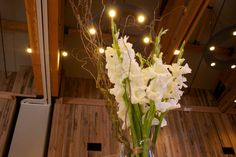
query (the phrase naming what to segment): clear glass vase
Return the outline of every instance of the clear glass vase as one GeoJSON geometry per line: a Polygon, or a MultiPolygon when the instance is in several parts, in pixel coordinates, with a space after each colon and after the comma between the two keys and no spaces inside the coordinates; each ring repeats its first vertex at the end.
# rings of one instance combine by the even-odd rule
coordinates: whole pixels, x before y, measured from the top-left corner
{"type": "Polygon", "coordinates": [[[144,151],[142,147],[140,147],[132,152],[127,149],[124,144],[121,144],[121,148],[119,157],[155,157],[154,152],[155,151],[154,148],[156,148],[152,145],[149,145],[147,150],[144,150],[149,152],[145,153],[142,151],[144,151]],[[145,156],[144,154],[149,154],[145,156]]]}

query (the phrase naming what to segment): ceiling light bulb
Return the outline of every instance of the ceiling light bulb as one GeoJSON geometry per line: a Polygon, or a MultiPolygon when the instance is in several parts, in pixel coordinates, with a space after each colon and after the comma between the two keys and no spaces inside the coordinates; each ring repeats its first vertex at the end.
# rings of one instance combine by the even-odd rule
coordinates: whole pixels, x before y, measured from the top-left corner
{"type": "Polygon", "coordinates": [[[236,67],[236,65],[231,65],[231,69],[235,69],[236,67]]]}
{"type": "Polygon", "coordinates": [[[103,54],[105,52],[104,48],[99,48],[99,53],[103,54]]]}
{"type": "Polygon", "coordinates": [[[235,98],[234,103],[236,103],[236,99],[235,98]]]}
{"type": "Polygon", "coordinates": [[[68,55],[69,54],[65,51],[63,51],[62,54],[63,57],[67,57],[68,55]]]}
{"type": "Polygon", "coordinates": [[[211,46],[209,49],[210,51],[214,51],[215,50],[215,46],[211,46]]]}
{"type": "Polygon", "coordinates": [[[213,67],[217,64],[214,62],[212,62],[211,65],[213,67]]]}
{"type": "Polygon", "coordinates": [[[28,53],[32,53],[32,49],[31,48],[27,48],[26,51],[28,53]]]}
{"type": "Polygon", "coordinates": [[[143,40],[144,43],[146,44],[150,43],[150,38],[148,37],[144,37],[143,40]]]}
{"type": "Polygon", "coordinates": [[[112,10],[109,10],[109,15],[112,19],[113,18],[116,16],[116,11],[114,9],[110,9],[112,10]]]}
{"type": "Polygon", "coordinates": [[[179,55],[180,52],[181,51],[176,49],[174,52],[174,55],[179,55]]]}
{"type": "Polygon", "coordinates": [[[234,31],[233,34],[233,36],[236,36],[236,31],[234,31]]]}
{"type": "Polygon", "coordinates": [[[96,29],[92,27],[92,28],[89,29],[89,33],[92,35],[95,35],[96,33],[96,29]]]}
{"type": "Polygon", "coordinates": [[[145,20],[145,16],[143,15],[139,15],[137,19],[139,23],[143,23],[145,20]]]}

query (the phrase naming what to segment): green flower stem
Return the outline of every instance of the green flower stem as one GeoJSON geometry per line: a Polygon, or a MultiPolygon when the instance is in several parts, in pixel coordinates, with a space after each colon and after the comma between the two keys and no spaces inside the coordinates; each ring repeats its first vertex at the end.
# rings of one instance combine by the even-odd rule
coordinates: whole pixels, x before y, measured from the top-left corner
{"type": "Polygon", "coordinates": [[[117,34],[117,29],[115,24],[112,18],[111,23],[111,29],[112,31],[113,45],[112,44],[113,48],[117,50],[117,54],[119,58],[120,60],[121,58],[120,59],[121,54],[117,39],[115,36],[116,32],[117,34]]]}
{"type": "MultiPolygon", "coordinates": [[[[131,103],[126,90],[127,85],[129,85],[129,80],[127,79],[124,80],[125,86],[125,92],[123,96],[123,98],[125,102],[126,106],[128,110],[128,116],[130,121],[131,135],[132,140],[133,144],[134,149],[135,148],[139,147],[139,143],[137,142],[139,142],[137,136],[138,134],[140,137],[141,133],[141,129],[138,127],[140,127],[138,123],[137,118],[134,113],[133,104],[131,103]]],[[[137,157],[139,157],[139,155],[134,155],[137,157]]]]}
{"type": "Polygon", "coordinates": [[[180,48],[180,52],[178,56],[177,61],[182,58],[184,51],[185,42],[184,40],[180,48]]]}
{"type": "Polygon", "coordinates": [[[159,118],[159,123],[160,121],[159,125],[155,126],[155,129],[152,140],[152,144],[155,145],[157,138],[158,133],[160,129],[162,122],[166,114],[166,112],[165,112],[161,113],[161,114],[159,118]]]}
{"type": "Polygon", "coordinates": [[[132,112],[134,123],[136,127],[137,140],[140,141],[141,141],[142,137],[142,129],[141,116],[141,112],[140,112],[138,104],[133,104],[135,105],[131,105],[133,106],[133,111],[132,109],[133,113],[132,112]]]}
{"type": "Polygon", "coordinates": [[[153,118],[154,118],[155,112],[155,103],[152,101],[150,101],[150,107],[149,112],[146,113],[147,115],[144,121],[143,132],[143,152],[142,157],[148,157],[149,155],[148,148],[149,150],[149,140],[148,140],[149,138],[150,130],[153,118]]]}

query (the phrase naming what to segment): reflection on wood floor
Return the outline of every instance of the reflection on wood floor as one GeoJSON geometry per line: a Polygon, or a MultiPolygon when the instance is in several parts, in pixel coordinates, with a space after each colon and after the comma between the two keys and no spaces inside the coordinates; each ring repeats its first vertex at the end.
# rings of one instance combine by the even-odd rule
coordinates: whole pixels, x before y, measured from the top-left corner
{"type": "MultiPolygon", "coordinates": [[[[161,129],[158,140],[157,146],[157,156],[160,157],[235,157],[235,155],[224,155],[223,152],[222,147],[233,147],[236,152],[236,115],[229,115],[218,113],[187,112],[185,111],[171,111],[166,118],[168,122],[168,126],[161,129]]],[[[55,106],[53,117],[52,127],[49,147],[48,152],[48,157],[73,157],[77,156],[84,157],[98,157],[113,154],[119,151],[116,140],[111,135],[111,126],[104,106],[100,106],[84,105],[79,102],[75,104],[64,104],[60,101],[55,106]],[[87,151],[87,142],[96,143],[102,143],[102,151],[87,151]]],[[[99,98],[98,94],[93,85],[89,86],[86,82],[82,83],[75,83],[78,81],[70,81],[68,78],[63,89],[63,96],[72,97],[76,96],[88,98],[99,98]],[[75,89],[72,92],[71,89],[75,89]]],[[[192,96],[186,97],[181,101],[186,104],[188,103],[192,105],[203,104],[205,105],[209,103],[205,98],[206,94],[202,93],[197,93],[202,91],[195,91],[196,97],[192,96]]]]}
{"type": "Polygon", "coordinates": [[[4,72],[0,71],[0,90],[2,93],[2,91],[14,93],[15,95],[24,96],[30,96],[35,95],[34,80],[33,72],[31,67],[25,66],[20,67],[20,68],[18,72],[7,72],[7,78],[5,78],[5,76],[4,72]]]}
{"type": "Polygon", "coordinates": [[[8,139],[9,133],[10,128],[12,123],[13,118],[13,114],[15,113],[16,106],[16,102],[15,100],[1,99],[0,100],[0,157],[3,157],[3,154],[6,148],[6,144],[8,139]]]}

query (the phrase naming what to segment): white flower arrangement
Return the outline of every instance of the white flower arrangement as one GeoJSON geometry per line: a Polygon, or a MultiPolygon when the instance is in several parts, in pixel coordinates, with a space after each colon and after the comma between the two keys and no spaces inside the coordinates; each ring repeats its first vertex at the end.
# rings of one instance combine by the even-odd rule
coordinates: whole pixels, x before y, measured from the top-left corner
{"type": "Polygon", "coordinates": [[[188,87],[185,83],[187,80],[183,75],[192,72],[188,65],[189,64],[182,65],[185,59],[181,59],[183,50],[183,46],[181,46],[181,54],[178,58],[178,62],[171,65],[163,63],[162,58],[162,54],[160,51],[160,45],[159,45],[161,36],[167,32],[162,30],[156,38],[155,45],[155,52],[148,61],[142,57],[139,53],[135,54],[132,44],[128,42],[128,37],[119,37],[119,33],[116,30],[113,22],[113,47],[107,47],[105,51],[106,61],[106,67],[109,79],[114,86],[110,89],[110,93],[114,96],[118,104],[118,116],[123,122],[122,129],[131,129],[131,135],[134,148],[139,147],[143,147],[143,156],[146,156],[145,149],[145,142],[140,146],[139,142],[149,138],[151,126],[155,126],[155,130],[152,141],[154,144],[156,141],[157,135],[159,128],[168,124],[164,119],[165,113],[170,110],[180,108],[179,100],[183,94],[182,87],[188,87]],[[135,59],[138,58],[139,62],[135,59]]]}

